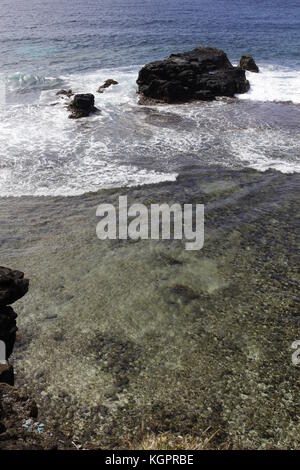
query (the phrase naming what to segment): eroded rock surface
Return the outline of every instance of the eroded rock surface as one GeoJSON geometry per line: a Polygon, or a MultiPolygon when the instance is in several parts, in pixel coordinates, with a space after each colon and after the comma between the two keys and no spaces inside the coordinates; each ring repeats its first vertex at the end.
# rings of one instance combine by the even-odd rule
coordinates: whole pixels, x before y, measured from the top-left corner
{"type": "Polygon", "coordinates": [[[0,267],[0,308],[9,305],[13,303],[22,297],[27,293],[29,284],[28,280],[24,278],[24,273],[4,267],[0,267]]]}
{"type": "Polygon", "coordinates": [[[226,54],[221,50],[213,48],[206,48],[198,47],[191,51],[177,54],[172,54],[168,59],[159,61],[153,62],[144,66],[139,73],[137,82],[139,94],[143,100],[147,99],[170,103],[188,102],[194,100],[212,100],[219,96],[233,97],[236,94],[246,93],[249,89],[249,83],[245,76],[245,71],[238,67],[234,67],[230,62],[226,54]]]}
{"type": "Polygon", "coordinates": [[[240,67],[244,70],[245,70],[252,72],[257,73],[259,72],[259,68],[255,62],[255,61],[251,55],[243,55],[240,60],[240,67]]]}
{"type": "Polygon", "coordinates": [[[8,383],[13,385],[14,381],[14,374],[12,365],[6,363],[13,351],[16,338],[17,327],[16,322],[17,315],[10,305],[25,295],[28,290],[29,282],[24,276],[22,272],[14,270],[4,267],[0,267],[0,348],[0,382],[8,383]]]}
{"type": "Polygon", "coordinates": [[[39,411],[36,402],[26,393],[25,388],[14,388],[15,379],[13,365],[8,361],[11,355],[15,344],[17,327],[16,322],[17,315],[14,311],[12,307],[8,305],[19,299],[28,291],[29,281],[25,278],[22,272],[12,270],[4,267],[0,267],[0,350],[1,354],[0,361],[0,450],[51,449],[68,448],[66,441],[54,428],[45,427],[44,423],[39,420],[39,411]]]}
{"type": "Polygon", "coordinates": [[[97,91],[99,93],[103,93],[105,90],[106,89],[113,85],[118,85],[118,82],[116,80],[112,79],[108,79],[103,83],[104,84],[100,86],[97,91]]]}
{"type": "Polygon", "coordinates": [[[69,117],[72,119],[78,119],[84,117],[88,117],[89,115],[97,110],[94,105],[95,100],[94,95],[90,93],[85,93],[87,94],[77,94],[75,95],[73,100],[69,105],[69,109],[71,113],[69,117]]]}
{"type": "Polygon", "coordinates": [[[16,334],[17,330],[16,321],[17,315],[12,308],[8,306],[9,307],[0,307],[0,341],[4,342],[6,346],[5,350],[6,361],[12,353],[16,338],[16,334]]]}

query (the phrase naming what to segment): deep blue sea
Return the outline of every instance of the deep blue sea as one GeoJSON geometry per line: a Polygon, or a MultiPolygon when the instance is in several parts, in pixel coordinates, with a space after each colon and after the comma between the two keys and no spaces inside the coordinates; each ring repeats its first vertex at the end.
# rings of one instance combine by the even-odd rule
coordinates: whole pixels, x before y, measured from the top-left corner
{"type": "Polygon", "coordinates": [[[0,14],[0,195],[78,194],[104,187],[139,184],[174,178],[184,164],[204,163],[225,165],[234,168],[249,165],[262,171],[271,168],[286,172],[300,171],[300,0],[50,0],[2,0],[0,14]],[[198,45],[216,46],[225,50],[233,63],[237,63],[242,54],[251,53],[261,68],[260,75],[247,73],[252,89],[233,103],[217,102],[204,105],[200,104],[147,108],[137,105],[136,80],[139,68],[149,61],[167,57],[170,53],[192,49],[198,45]],[[56,98],[56,90],[70,87],[76,92],[93,92],[96,96],[96,103],[102,114],[75,122],[69,120],[64,100],[56,98]],[[100,95],[95,92],[106,78],[114,78],[120,83],[100,95]]]}
{"type": "Polygon", "coordinates": [[[254,55],[259,62],[300,67],[300,0],[100,0],[2,0],[0,18],[1,43],[0,47],[1,71],[14,73],[17,69],[27,73],[62,74],[102,68],[141,64],[164,57],[175,51],[188,50],[198,44],[211,45],[225,49],[231,59],[238,60],[243,53],[248,52],[254,55]]]}

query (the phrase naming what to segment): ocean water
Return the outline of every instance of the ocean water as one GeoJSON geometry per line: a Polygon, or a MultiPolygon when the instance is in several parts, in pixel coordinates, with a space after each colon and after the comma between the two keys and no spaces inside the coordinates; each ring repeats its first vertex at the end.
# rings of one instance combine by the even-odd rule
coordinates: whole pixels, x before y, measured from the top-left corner
{"type": "Polygon", "coordinates": [[[143,0],[72,0],[9,0],[1,2],[0,23],[0,196],[45,195],[74,195],[109,187],[128,186],[175,179],[183,167],[197,163],[216,164],[233,168],[252,167],[262,171],[273,168],[286,173],[300,171],[300,2],[296,0],[202,0],[143,0]],[[237,63],[242,53],[252,53],[261,69],[261,74],[247,73],[251,86],[250,91],[233,102],[224,101],[202,104],[197,103],[178,106],[144,107],[138,105],[136,78],[141,66],[150,61],[166,57],[171,53],[191,49],[197,45],[210,45],[224,49],[233,63],[237,63]],[[96,105],[102,113],[77,121],[69,120],[65,100],[57,97],[55,92],[61,88],[72,88],[74,92],[93,92],[96,97],[96,105]],[[101,94],[95,92],[106,78],[115,78],[120,83],[101,94]]]}

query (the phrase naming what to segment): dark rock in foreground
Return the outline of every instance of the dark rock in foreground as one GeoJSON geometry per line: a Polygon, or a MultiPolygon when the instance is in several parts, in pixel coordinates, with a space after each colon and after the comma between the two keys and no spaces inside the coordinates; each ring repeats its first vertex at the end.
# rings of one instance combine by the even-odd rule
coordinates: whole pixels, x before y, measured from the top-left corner
{"type": "Polygon", "coordinates": [[[0,267],[0,379],[0,450],[51,449],[70,448],[70,446],[56,430],[45,426],[43,422],[38,421],[39,415],[39,411],[36,402],[28,396],[25,391],[14,388],[14,369],[8,360],[13,350],[17,332],[16,320],[17,316],[12,307],[7,306],[22,297],[28,290],[29,281],[25,279],[22,272],[12,270],[8,268],[0,267]]]}
{"type": "Polygon", "coordinates": [[[16,321],[17,315],[11,307],[0,307],[0,341],[4,341],[6,349],[5,353],[6,357],[6,361],[12,353],[16,338],[16,334],[17,330],[16,321]]]}
{"type": "Polygon", "coordinates": [[[9,269],[10,268],[0,267],[0,348],[0,383],[8,383],[13,386],[14,380],[14,375],[13,368],[7,361],[12,353],[15,344],[17,328],[16,323],[17,314],[14,311],[9,305],[13,303],[25,295],[28,291],[29,281],[24,278],[24,274],[22,272],[9,269]]]}
{"type": "Polygon", "coordinates": [[[108,79],[103,83],[104,84],[100,86],[97,91],[99,93],[103,93],[105,90],[106,89],[113,85],[118,85],[118,82],[113,79],[108,79]]]}
{"type": "MultiPolygon", "coordinates": [[[[7,384],[11,386],[14,386],[14,370],[12,365],[7,363],[8,364],[0,364],[0,383],[7,384]]],[[[1,426],[1,422],[0,420],[0,424],[1,426]]]]}
{"type": "Polygon", "coordinates": [[[244,70],[257,73],[259,72],[259,69],[252,56],[248,55],[243,55],[240,60],[240,67],[244,70]]]}
{"type": "Polygon", "coordinates": [[[212,100],[219,96],[223,96],[232,97],[236,94],[245,93],[249,90],[250,85],[245,76],[245,71],[238,67],[233,67],[224,51],[213,48],[204,48],[198,47],[192,51],[178,54],[172,54],[168,59],[160,61],[153,62],[143,67],[139,73],[137,82],[138,86],[138,91],[143,99],[150,99],[162,102],[173,103],[187,102],[194,100],[212,100]]]}
{"type": "Polygon", "coordinates": [[[17,389],[7,384],[0,384],[0,450],[47,450],[70,449],[71,445],[66,440],[64,436],[58,433],[56,429],[51,428],[40,421],[39,413],[36,403],[25,391],[17,389]]]}
{"type": "Polygon", "coordinates": [[[24,279],[24,273],[7,268],[3,267],[0,267],[0,307],[9,305],[13,303],[22,297],[26,294],[28,290],[29,282],[27,279],[24,279]]]}
{"type": "Polygon", "coordinates": [[[75,95],[73,101],[69,104],[69,108],[71,112],[70,118],[75,119],[81,118],[84,117],[88,117],[89,115],[97,110],[94,105],[94,95],[90,93],[86,93],[88,94],[79,94],[75,95]]]}

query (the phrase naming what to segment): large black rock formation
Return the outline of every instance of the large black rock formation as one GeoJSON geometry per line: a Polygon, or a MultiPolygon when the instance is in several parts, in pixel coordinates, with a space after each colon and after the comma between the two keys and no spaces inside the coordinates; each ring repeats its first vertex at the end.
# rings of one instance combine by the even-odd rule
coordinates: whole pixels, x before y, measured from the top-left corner
{"type": "Polygon", "coordinates": [[[245,71],[238,67],[233,67],[224,51],[213,48],[207,48],[197,47],[193,51],[171,55],[168,59],[154,62],[146,65],[140,70],[137,82],[138,86],[138,91],[143,99],[147,99],[170,103],[175,103],[186,102],[194,100],[212,100],[219,96],[233,97],[236,94],[248,92],[250,86],[245,75],[245,71]]]}

